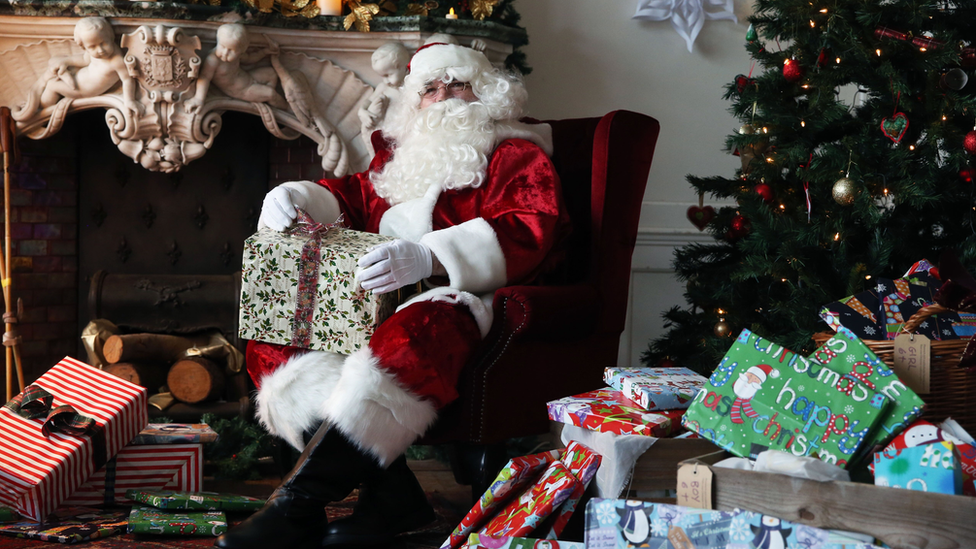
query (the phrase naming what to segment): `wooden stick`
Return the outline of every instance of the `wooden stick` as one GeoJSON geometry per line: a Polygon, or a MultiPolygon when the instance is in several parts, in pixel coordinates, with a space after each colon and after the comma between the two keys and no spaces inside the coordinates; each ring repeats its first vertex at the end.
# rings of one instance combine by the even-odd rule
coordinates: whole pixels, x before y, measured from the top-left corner
{"type": "MultiPolygon", "coordinates": [[[[5,248],[2,262],[0,262],[0,284],[2,284],[6,312],[8,316],[12,311],[9,271],[11,252],[10,189],[10,160],[14,145],[14,139],[13,120],[8,107],[0,107],[0,149],[3,153],[4,175],[4,202],[5,248]]],[[[19,353],[15,355],[13,346],[5,346],[6,370],[6,385],[7,401],[12,397],[12,359],[19,359],[19,353]]],[[[10,333],[13,329],[10,323],[5,322],[5,335],[10,333]]],[[[20,382],[20,390],[23,390],[23,379],[21,373],[20,382]]],[[[18,374],[22,371],[18,361],[18,374]]]]}

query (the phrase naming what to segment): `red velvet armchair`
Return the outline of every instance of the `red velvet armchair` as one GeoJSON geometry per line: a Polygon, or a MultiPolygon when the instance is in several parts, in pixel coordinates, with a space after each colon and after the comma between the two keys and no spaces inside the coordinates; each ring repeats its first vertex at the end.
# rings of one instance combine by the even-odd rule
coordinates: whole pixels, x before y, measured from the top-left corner
{"type": "Polygon", "coordinates": [[[460,398],[441,412],[438,422],[420,443],[425,444],[455,443],[454,470],[458,483],[471,484],[473,496],[478,497],[505,462],[504,443],[507,439],[545,433],[550,428],[545,402],[601,387],[603,367],[616,364],[620,334],[624,328],[632,257],[643,195],[659,131],[659,123],[651,117],[628,111],[614,111],[602,117],[551,121],[554,145],[553,162],[561,178],[565,201],[574,225],[567,256],[559,271],[542,285],[503,287],[494,298],[494,325],[475,357],[463,370],[459,386],[460,398]]]}

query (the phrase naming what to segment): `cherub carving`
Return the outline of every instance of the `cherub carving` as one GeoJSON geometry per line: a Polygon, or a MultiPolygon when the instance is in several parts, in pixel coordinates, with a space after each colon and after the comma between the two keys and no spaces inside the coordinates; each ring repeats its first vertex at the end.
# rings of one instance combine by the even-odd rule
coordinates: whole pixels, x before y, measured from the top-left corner
{"type": "Polygon", "coordinates": [[[276,44],[251,53],[246,53],[250,42],[246,27],[240,24],[223,24],[217,31],[217,43],[206,59],[197,82],[195,95],[184,103],[185,110],[190,113],[196,112],[202,107],[211,84],[230,97],[250,102],[265,103],[283,110],[289,110],[288,102],[276,90],[278,82],[278,75],[272,67],[261,67],[246,71],[240,65],[248,65],[256,63],[269,55],[275,55],[279,52],[276,44]]]}
{"type": "Polygon", "coordinates": [[[107,20],[101,17],[82,18],[74,27],[74,41],[85,51],[81,55],[66,57],[55,57],[50,59],[46,73],[33,87],[29,93],[26,105],[13,116],[18,120],[26,120],[40,108],[52,106],[63,98],[77,99],[100,96],[121,81],[125,108],[136,115],[143,113],[143,107],[135,100],[136,83],[129,74],[123,61],[122,49],[115,43],[115,34],[107,20]]]}
{"type": "Polygon", "coordinates": [[[403,83],[410,57],[410,51],[400,42],[387,42],[375,50],[371,57],[372,69],[383,78],[371,95],[364,100],[359,108],[358,113],[361,123],[361,136],[372,153],[370,137],[372,133],[382,123],[389,105],[400,93],[399,89],[403,83]]]}

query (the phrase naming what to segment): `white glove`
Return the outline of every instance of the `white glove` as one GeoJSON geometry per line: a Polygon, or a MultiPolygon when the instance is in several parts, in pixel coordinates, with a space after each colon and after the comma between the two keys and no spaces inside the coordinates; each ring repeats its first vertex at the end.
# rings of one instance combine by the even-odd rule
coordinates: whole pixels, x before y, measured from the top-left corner
{"type": "Polygon", "coordinates": [[[433,267],[431,250],[425,245],[400,239],[374,247],[357,262],[361,270],[358,279],[363,289],[372,291],[377,294],[389,292],[408,285],[414,284],[431,276],[433,267]]]}
{"type": "Polygon", "coordinates": [[[283,231],[289,227],[297,217],[297,208],[305,209],[307,205],[306,196],[297,189],[291,188],[287,183],[278,186],[268,192],[264,199],[258,222],[258,229],[266,227],[279,232],[283,231]]]}

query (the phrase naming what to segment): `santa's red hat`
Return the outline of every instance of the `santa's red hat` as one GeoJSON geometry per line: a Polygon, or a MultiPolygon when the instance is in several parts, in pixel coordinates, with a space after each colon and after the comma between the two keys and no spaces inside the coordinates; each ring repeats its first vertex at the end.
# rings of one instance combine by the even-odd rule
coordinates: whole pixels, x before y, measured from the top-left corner
{"type": "Polygon", "coordinates": [[[770,365],[765,364],[761,364],[750,367],[746,372],[752,374],[759,378],[761,383],[766,381],[767,377],[771,373],[773,369],[770,365]]]}

